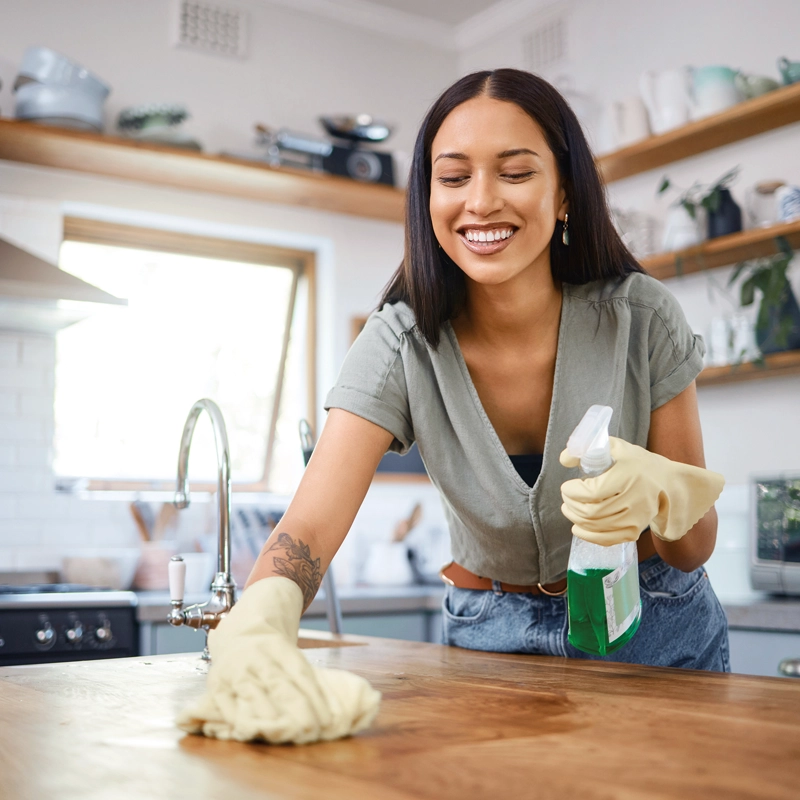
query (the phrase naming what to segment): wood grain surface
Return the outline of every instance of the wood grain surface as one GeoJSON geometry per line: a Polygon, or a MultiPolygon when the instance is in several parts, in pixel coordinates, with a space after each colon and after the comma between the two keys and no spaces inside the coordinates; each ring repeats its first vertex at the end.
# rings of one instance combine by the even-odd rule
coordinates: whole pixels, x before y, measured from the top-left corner
{"type": "Polygon", "coordinates": [[[623,798],[726,798],[797,798],[800,794],[800,681],[705,673],[543,657],[480,653],[436,645],[347,636],[348,647],[314,647],[335,642],[317,633],[305,641],[314,664],[349,669],[367,677],[385,696],[375,726],[352,739],[297,747],[223,742],[183,734],[172,725],[176,710],[203,690],[206,667],[195,655],[178,655],[0,669],[0,797],[16,800],[127,798],[218,798],[245,800],[252,798],[497,800],[501,798],[623,798]]]}

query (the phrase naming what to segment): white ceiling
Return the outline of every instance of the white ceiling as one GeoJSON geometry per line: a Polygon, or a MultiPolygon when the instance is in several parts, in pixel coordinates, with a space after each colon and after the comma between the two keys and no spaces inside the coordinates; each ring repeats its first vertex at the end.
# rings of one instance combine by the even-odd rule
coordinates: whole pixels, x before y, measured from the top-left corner
{"type": "Polygon", "coordinates": [[[452,25],[457,25],[496,4],[499,0],[369,0],[373,5],[385,7],[452,25]]]}

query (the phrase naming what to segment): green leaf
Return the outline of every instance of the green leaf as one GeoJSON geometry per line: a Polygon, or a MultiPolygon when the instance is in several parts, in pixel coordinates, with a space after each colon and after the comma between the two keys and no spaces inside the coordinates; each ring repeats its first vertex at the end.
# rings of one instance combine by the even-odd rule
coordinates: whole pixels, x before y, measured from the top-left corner
{"type": "Polygon", "coordinates": [[[791,316],[785,313],[780,320],[775,337],[775,341],[778,346],[784,348],[788,345],[789,338],[793,324],[793,320],[791,316]]]}
{"type": "Polygon", "coordinates": [[[726,173],[712,185],[712,190],[716,191],[722,188],[727,188],[738,176],[740,169],[740,165],[738,165],[726,173]]]}
{"type": "Polygon", "coordinates": [[[718,212],[721,204],[721,192],[716,188],[705,197],[703,202],[709,213],[714,214],[718,212]]]}
{"type": "Polygon", "coordinates": [[[755,276],[750,276],[742,285],[740,290],[741,300],[741,306],[747,306],[752,305],[754,301],[755,280],[755,276]]]}
{"type": "Polygon", "coordinates": [[[740,276],[743,271],[749,266],[748,262],[744,261],[737,264],[728,281],[729,286],[733,284],[740,276]]]}
{"type": "Polygon", "coordinates": [[[664,176],[660,185],[657,190],[658,195],[662,194],[670,188],[671,184],[669,178],[666,176],[664,176]]]}
{"type": "Polygon", "coordinates": [[[681,201],[681,204],[685,209],[693,220],[696,220],[696,212],[695,203],[685,199],[681,201]]]}

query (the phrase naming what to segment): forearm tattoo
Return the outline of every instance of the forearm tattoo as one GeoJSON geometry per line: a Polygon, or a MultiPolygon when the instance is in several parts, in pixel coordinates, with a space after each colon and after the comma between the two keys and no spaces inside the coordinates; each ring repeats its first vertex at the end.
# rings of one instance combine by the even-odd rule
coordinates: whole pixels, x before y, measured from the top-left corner
{"type": "Polygon", "coordinates": [[[320,559],[312,559],[309,546],[305,544],[298,538],[296,542],[286,533],[280,533],[274,543],[268,548],[267,553],[276,553],[273,557],[273,562],[276,574],[292,579],[301,588],[304,598],[304,609],[308,608],[315,596],[321,584],[320,559]]]}

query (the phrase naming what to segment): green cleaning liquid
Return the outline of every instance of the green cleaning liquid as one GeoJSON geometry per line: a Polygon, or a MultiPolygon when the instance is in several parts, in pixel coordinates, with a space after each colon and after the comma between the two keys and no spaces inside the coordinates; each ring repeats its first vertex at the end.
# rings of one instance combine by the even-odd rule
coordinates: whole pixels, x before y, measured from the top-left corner
{"type": "Polygon", "coordinates": [[[603,656],[618,650],[632,638],[639,626],[641,615],[641,607],[638,588],[638,570],[633,562],[627,570],[597,569],[587,569],[582,572],[568,570],[567,577],[568,582],[569,642],[583,652],[603,656]]]}

